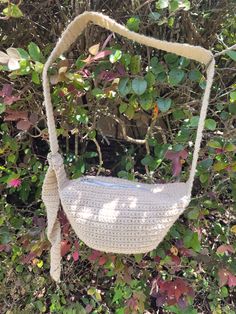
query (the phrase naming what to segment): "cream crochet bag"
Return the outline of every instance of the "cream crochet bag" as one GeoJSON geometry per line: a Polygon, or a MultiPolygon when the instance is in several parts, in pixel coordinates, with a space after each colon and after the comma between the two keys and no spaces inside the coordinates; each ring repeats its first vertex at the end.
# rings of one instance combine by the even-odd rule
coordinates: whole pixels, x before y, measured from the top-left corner
{"type": "Polygon", "coordinates": [[[51,152],[48,156],[49,167],[45,177],[42,193],[42,198],[46,207],[48,224],[47,234],[51,245],[51,267],[50,274],[55,281],[60,281],[60,266],[61,256],[60,251],[61,235],[60,225],[57,217],[60,201],[68,219],[79,238],[90,247],[97,250],[107,252],[131,254],[148,252],[156,248],[165,236],[170,228],[185,209],[190,201],[192,188],[208,104],[209,96],[213,78],[215,61],[211,52],[201,47],[184,44],[167,42],[144,36],[129,30],[103,14],[94,12],[84,12],[72,21],[62,35],[52,52],[45,65],[43,73],[43,86],[51,152]],[[63,164],[63,160],[58,151],[58,144],[51,100],[49,82],[47,74],[48,69],[59,56],[66,51],[86,27],[89,22],[93,23],[141,44],[192,59],[205,64],[207,68],[207,82],[203,98],[190,175],[187,183],[149,184],[139,183],[117,178],[85,176],[75,180],[69,180],[66,175],[63,164]]]}

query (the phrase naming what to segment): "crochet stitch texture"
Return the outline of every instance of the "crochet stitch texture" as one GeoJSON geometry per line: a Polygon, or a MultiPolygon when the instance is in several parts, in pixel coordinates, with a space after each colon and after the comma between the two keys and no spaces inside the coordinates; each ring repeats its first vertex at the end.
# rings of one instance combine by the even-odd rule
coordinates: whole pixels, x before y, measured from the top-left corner
{"type": "Polygon", "coordinates": [[[60,202],[72,227],[80,239],[91,248],[106,252],[131,254],[148,252],[156,248],[174,223],[183,212],[191,200],[191,193],[200,147],[210,92],[214,74],[215,61],[211,52],[201,47],[163,41],[135,33],[129,30],[103,14],[94,12],[85,12],[73,20],[63,33],[52,52],[45,65],[43,73],[43,87],[49,135],[49,139],[51,152],[48,156],[49,167],[46,174],[42,191],[42,197],[47,213],[47,232],[48,238],[51,243],[51,265],[50,274],[55,281],[59,282],[61,269],[60,265],[61,257],[60,247],[61,241],[61,233],[60,226],[57,216],[60,202]],[[50,93],[50,88],[47,73],[49,67],[60,55],[66,51],[86,27],[89,22],[96,24],[120,35],[144,45],[176,54],[205,64],[207,68],[207,81],[202,103],[190,175],[187,182],[162,184],[149,184],[134,182],[118,178],[85,176],[75,180],[69,180],[66,175],[63,163],[63,159],[59,151],[50,93]]]}

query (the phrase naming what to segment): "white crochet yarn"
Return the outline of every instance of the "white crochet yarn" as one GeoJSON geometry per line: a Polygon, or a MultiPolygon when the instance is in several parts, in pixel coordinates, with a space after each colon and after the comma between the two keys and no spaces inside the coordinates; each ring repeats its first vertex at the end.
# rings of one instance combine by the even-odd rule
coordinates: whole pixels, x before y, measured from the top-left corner
{"type": "Polygon", "coordinates": [[[162,41],[132,32],[103,14],[94,12],[85,12],[72,21],[62,35],[51,54],[45,65],[43,73],[43,86],[51,152],[48,156],[49,168],[46,174],[43,186],[42,197],[46,207],[48,223],[47,235],[51,244],[51,267],[50,274],[54,280],[60,281],[60,263],[61,257],[60,250],[61,234],[60,226],[57,216],[60,202],[74,230],[80,239],[84,241],[90,247],[100,251],[131,254],[148,252],[154,249],[163,239],[172,225],[187,206],[191,197],[191,193],[198,156],[214,72],[215,61],[211,52],[201,47],[162,41]],[[51,100],[49,83],[47,73],[49,67],[62,53],[66,51],[86,27],[89,22],[93,23],[141,44],[173,53],[204,63],[207,67],[207,82],[203,98],[190,176],[186,183],[153,184],[145,184],[112,177],[95,177],[87,176],[74,180],[69,180],[66,175],[63,164],[63,160],[58,151],[58,144],[51,100]]]}

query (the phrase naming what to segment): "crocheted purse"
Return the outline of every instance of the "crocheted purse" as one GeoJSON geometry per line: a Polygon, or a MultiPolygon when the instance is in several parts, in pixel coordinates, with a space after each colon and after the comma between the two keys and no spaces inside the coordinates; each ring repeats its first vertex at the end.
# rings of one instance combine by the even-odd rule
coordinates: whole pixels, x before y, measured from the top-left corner
{"type": "Polygon", "coordinates": [[[55,281],[60,281],[60,265],[61,255],[60,251],[61,237],[60,225],[57,216],[60,202],[72,227],[80,239],[91,248],[106,252],[134,254],[139,253],[144,253],[155,249],[165,236],[170,228],[185,209],[190,201],[192,188],[202,136],[208,103],[214,72],[215,61],[211,52],[201,47],[163,41],[141,35],[131,31],[103,14],[94,12],[84,12],[72,21],[62,35],[52,52],[45,65],[43,73],[43,87],[51,152],[48,156],[49,167],[46,174],[42,191],[42,198],[46,207],[48,224],[47,231],[48,238],[51,243],[51,265],[50,274],[55,281]],[[63,160],[58,151],[58,144],[51,100],[49,82],[47,74],[48,69],[59,56],[66,51],[86,27],[89,22],[96,24],[120,35],[144,45],[179,55],[205,64],[207,68],[207,81],[203,99],[189,179],[186,183],[151,184],[139,183],[117,178],[85,176],[75,180],[69,180],[66,175],[63,164],[63,160]]]}

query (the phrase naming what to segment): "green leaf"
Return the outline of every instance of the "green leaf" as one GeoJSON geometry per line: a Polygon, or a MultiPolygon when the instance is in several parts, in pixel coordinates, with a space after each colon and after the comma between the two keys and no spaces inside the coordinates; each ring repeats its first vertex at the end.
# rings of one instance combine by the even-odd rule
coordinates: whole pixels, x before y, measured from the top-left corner
{"type": "Polygon", "coordinates": [[[179,7],[179,1],[177,0],[171,0],[170,5],[170,10],[172,11],[176,11],[179,7]]]}
{"type": "Polygon", "coordinates": [[[193,116],[190,120],[190,126],[194,128],[196,128],[198,126],[199,120],[200,117],[198,116],[193,116]]]}
{"type": "Polygon", "coordinates": [[[135,112],[135,110],[133,106],[128,106],[128,107],[125,112],[125,114],[130,121],[133,117],[135,112]]]}
{"type": "Polygon", "coordinates": [[[149,88],[153,86],[155,82],[155,78],[154,74],[149,71],[145,76],[145,79],[147,82],[148,89],[149,88]]]}
{"type": "Polygon", "coordinates": [[[236,145],[235,145],[232,143],[227,143],[224,148],[226,150],[224,151],[231,152],[236,151],[236,145]]]}
{"type": "Polygon", "coordinates": [[[173,112],[173,116],[175,120],[181,120],[186,118],[186,116],[184,110],[178,109],[173,112]]]}
{"type": "Polygon", "coordinates": [[[143,94],[140,98],[140,104],[142,108],[142,109],[146,110],[150,110],[153,106],[153,99],[152,94],[151,94],[147,92],[143,94]]]}
{"type": "Polygon", "coordinates": [[[148,17],[152,20],[154,21],[158,21],[161,15],[162,14],[160,14],[157,12],[153,12],[149,13],[148,17]]]}
{"type": "Polygon", "coordinates": [[[218,172],[219,171],[223,170],[228,167],[229,163],[228,165],[228,162],[222,161],[218,161],[220,162],[216,162],[213,167],[214,170],[218,172]]]}
{"type": "Polygon", "coordinates": [[[215,140],[210,140],[207,145],[212,148],[222,148],[222,145],[219,141],[215,140]]]}
{"type": "Polygon", "coordinates": [[[33,71],[32,74],[32,79],[33,83],[37,84],[38,86],[40,84],[40,80],[39,75],[36,71],[33,71]]]}
{"type": "Polygon", "coordinates": [[[31,60],[38,61],[40,62],[42,59],[42,55],[40,49],[34,42],[30,42],[29,46],[28,44],[28,49],[30,56],[33,59],[31,60]]]}
{"type": "Polygon", "coordinates": [[[148,155],[144,157],[141,161],[142,165],[147,166],[148,166],[152,164],[154,160],[152,156],[148,155]]]}
{"type": "Polygon", "coordinates": [[[9,3],[7,7],[2,11],[4,15],[11,17],[18,18],[22,17],[23,15],[23,14],[18,5],[11,3],[9,3]]]}
{"type": "Polygon", "coordinates": [[[77,69],[82,69],[86,64],[86,62],[82,61],[86,59],[86,56],[84,55],[80,55],[82,56],[79,56],[75,63],[77,69]]]}
{"type": "Polygon", "coordinates": [[[209,178],[209,173],[202,173],[199,178],[200,178],[200,182],[203,184],[207,182],[209,178]]]}
{"type": "Polygon", "coordinates": [[[169,53],[168,53],[164,55],[164,58],[167,64],[173,64],[177,62],[179,57],[175,54],[169,53]]]}
{"type": "Polygon", "coordinates": [[[230,94],[230,98],[233,102],[234,101],[236,100],[236,91],[232,91],[230,94]]]}
{"type": "Polygon", "coordinates": [[[227,55],[234,61],[236,61],[236,51],[230,51],[226,52],[227,55]]]}
{"type": "Polygon", "coordinates": [[[183,4],[184,6],[184,10],[186,11],[190,9],[191,5],[190,1],[188,0],[184,0],[183,4]]]}
{"type": "Polygon", "coordinates": [[[131,56],[130,65],[130,69],[132,74],[135,75],[139,73],[140,73],[141,69],[141,56],[139,55],[133,55],[135,56],[131,56]]]}
{"type": "Polygon", "coordinates": [[[139,31],[140,21],[139,17],[132,17],[130,18],[129,18],[126,24],[127,28],[132,31],[137,32],[139,31]]]}
{"type": "Polygon", "coordinates": [[[118,85],[118,90],[121,96],[125,97],[129,92],[130,94],[131,88],[131,83],[129,79],[130,78],[121,78],[118,85]]]}
{"type": "Polygon", "coordinates": [[[98,99],[106,98],[105,97],[106,95],[102,89],[98,88],[94,88],[91,93],[92,93],[92,95],[98,99]]]}
{"type": "Polygon", "coordinates": [[[172,101],[170,100],[172,99],[166,98],[167,99],[162,98],[158,98],[157,101],[158,108],[159,108],[161,112],[166,112],[170,109],[172,101]]]}
{"type": "Polygon", "coordinates": [[[199,209],[197,208],[195,208],[193,209],[187,213],[187,215],[188,219],[193,220],[194,220],[198,219],[199,215],[199,209]]]}
{"type": "Polygon", "coordinates": [[[177,69],[172,69],[169,73],[169,80],[170,84],[175,85],[179,84],[183,79],[185,75],[185,72],[183,70],[177,69]]]}
{"type": "Polygon", "coordinates": [[[145,79],[141,78],[136,78],[132,80],[132,88],[135,94],[140,95],[141,95],[146,91],[147,87],[147,83],[145,79]]]}
{"type": "Polygon", "coordinates": [[[110,56],[109,54],[109,59],[111,63],[116,63],[122,56],[122,51],[120,50],[115,50],[110,56]]]}
{"type": "Polygon", "coordinates": [[[151,71],[156,75],[157,75],[165,71],[163,65],[159,63],[158,59],[157,57],[153,57],[153,59],[152,57],[150,63],[151,67],[151,71]]]}
{"type": "Polygon", "coordinates": [[[127,108],[128,105],[125,103],[121,103],[119,107],[119,111],[121,114],[125,112],[127,108]]]}
{"type": "Polygon", "coordinates": [[[184,245],[188,248],[192,248],[194,251],[199,252],[201,249],[200,240],[199,242],[198,233],[196,232],[188,231],[184,238],[184,245]]]}
{"type": "Polygon", "coordinates": [[[0,113],[1,115],[4,111],[5,113],[6,107],[6,105],[2,103],[0,103],[0,113]]]}
{"type": "Polygon", "coordinates": [[[43,63],[36,61],[34,67],[35,71],[40,74],[43,72],[43,67],[44,67],[43,63]]]}
{"type": "Polygon", "coordinates": [[[17,48],[17,50],[21,58],[22,59],[29,60],[30,58],[30,57],[26,50],[25,50],[21,48],[17,48]]]}
{"type": "Polygon", "coordinates": [[[122,55],[122,56],[120,60],[120,61],[126,68],[130,65],[131,59],[131,55],[127,53],[123,54],[122,55]]]}
{"type": "Polygon", "coordinates": [[[215,120],[211,119],[207,119],[205,122],[205,127],[209,130],[214,131],[216,128],[217,124],[215,120]]]}
{"type": "Polygon", "coordinates": [[[202,77],[202,75],[200,71],[198,70],[191,70],[188,75],[190,80],[197,82],[201,82],[200,81],[202,77]]]}
{"type": "Polygon", "coordinates": [[[167,8],[169,4],[169,0],[158,0],[156,4],[156,8],[159,9],[163,9],[167,8]]]}

